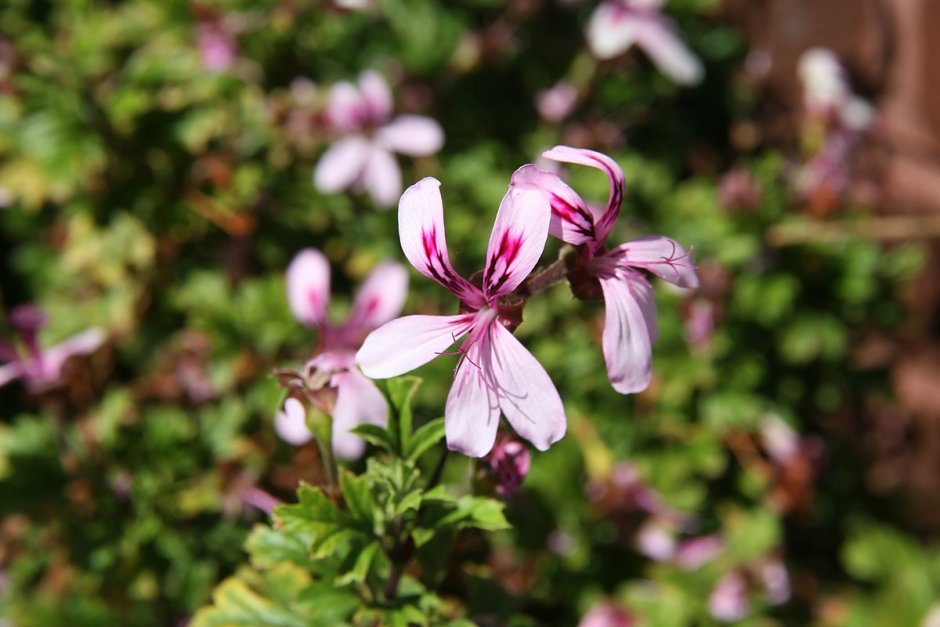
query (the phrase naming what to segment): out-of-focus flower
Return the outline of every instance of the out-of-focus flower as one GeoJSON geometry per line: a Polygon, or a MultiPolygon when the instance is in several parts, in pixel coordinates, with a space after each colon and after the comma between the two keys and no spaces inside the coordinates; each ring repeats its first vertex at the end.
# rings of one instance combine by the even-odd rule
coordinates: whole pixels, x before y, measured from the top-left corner
{"type": "Polygon", "coordinates": [[[734,168],[725,173],[722,177],[718,189],[719,201],[724,208],[731,209],[738,209],[753,210],[759,207],[761,200],[761,190],[757,183],[748,171],[742,168],[734,168]]]}
{"type": "Polygon", "coordinates": [[[699,349],[708,345],[713,335],[715,327],[715,306],[709,299],[701,298],[692,298],[688,307],[685,318],[685,332],[686,340],[691,347],[699,349]]]}
{"type": "Polygon", "coordinates": [[[713,534],[686,540],[679,544],[674,555],[675,563],[685,570],[694,570],[709,562],[720,554],[724,547],[722,540],[718,535],[713,534]]]}
{"type": "Polygon", "coordinates": [[[375,3],[374,0],[334,0],[334,5],[340,8],[348,10],[361,11],[373,8],[375,3]]]}
{"type": "Polygon", "coordinates": [[[415,115],[401,115],[392,119],[392,95],[386,82],[376,71],[366,71],[359,78],[358,86],[348,82],[335,83],[331,88],[327,100],[326,119],[329,126],[342,135],[321,157],[314,170],[314,184],[321,192],[332,193],[347,189],[365,189],[380,208],[393,206],[401,191],[401,171],[392,153],[398,153],[410,156],[427,156],[439,151],[444,141],[443,131],[438,123],[431,118],[415,115]]]}
{"type": "Polygon", "coordinates": [[[225,25],[224,20],[208,20],[200,23],[197,28],[197,46],[200,59],[204,67],[211,72],[221,73],[231,68],[237,57],[237,46],[235,36],[225,25]]]}
{"type": "Polygon", "coordinates": [[[635,618],[619,605],[612,601],[605,601],[592,607],[581,619],[578,624],[578,627],[632,627],[635,623],[635,618]]]}
{"type": "Polygon", "coordinates": [[[844,68],[834,53],[828,49],[812,48],[802,54],[798,70],[804,89],[804,105],[809,115],[824,119],[830,119],[850,130],[860,131],[870,126],[874,118],[874,109],[871,104],[855,95],[849,86],[844,68]]]}
{"type": "Polygon", "coordinates": [[[750,610],[750,603],[747,597],[747,583],[743,574],[736,570],[725,575],[711,592],[708,603],[710,613],[715,619],[725,622],[731,622],[743,619],[750,610]]]}
{"type": "Polygon", "coordinates": [[[790,598],[791,594],[790,580],[789,575],[782,561],[776,557],[768,557],[755,566],[755,572],[763,588],[765,597],[770,605],[780,605],[787,602],[790,598]]]}
{"type": "Polygon", "coordinates": [[[608,202],[602,212],[593,212],[580,196],[556,176],[530,165],[521,167],[513,176],[512,187],[541,190],[549,199],[553,211],[549,234],[579,248],[579,271],[568,272],[575,295],[584,298],[604,298],[606,314],[602,344],[610,382],[616,391],[625,394],[639,392],[647,388],[651,379],[652,345],[658,337],[655,299],[651,285],[642,272],[646,271],[683,288],[697,288],[698,278],[690,254],[674,240],[661,236],[649,236],[606,250],[605,242],[619,213],[624,189],[624,179],[622,169],[610,157],[594,151],[558,146],[542,154],[549,159],[597,168],[608,176],[610,187],[608,202]]]}
{"type": "Polygon", "coordinates": [[[531,457],[529,450],[522,442],[510,437],[500,437],[487,457],[490,471],[495,480],[497,493],[501,495],[511,495],[518,491],[530,469],[531,457]]]}
{"type": "Polygon", "coordinates": [[[578,99],[577,89],[569,83],[561,82],[546,90],[541,91],[536,94],[536,107],[542,118],[549,122],[556,123],[568,116],[574,109],[578,99]]]}
{"type": "Polygon", "coordinates": [[[449,260],[444,229],[442,200],[438,181],[427,177],[405,190],[399,205],[399,234],[403,251],[416,270],[441,284],[460,299],[461,313],[449,316],[420,315],[403,317],[386,324],[369,335],[356,357],[363,373],[374,378],[389,378],[411,371],[443,353],[464,335],[468,338],[457,348],[460,356],[445,408],[445,432],[448,448],[478,458],[492,450],[501,410],[518,434],[543,451],[563,436],[567,426],[560,396],[546,371],[508,330],[519,323],[519,303],[513,303],[511,295],[534,268],[542,253],[548,233],[551,214],[545,194],[511,187],[502,200],[488,245],[480,288],[457,273],[449,260]]]}
{"type": "Polygon", "coordinates": [[[659,69],[677,83],[683,85],[693,85],[701,82],[705,72],[701,62],[682,41],[673,22],[660,11],[664,0],[603,0],[590,17],[587,29],[588,43],[594,55],[601,59],[609,59],[619,55],[635,45],[642,49],[659,69]]]}
{"type": "MultiPolygon", "coordinates": [[[[297,254],[287,270],[287,293],[289,305],[296,319],[306,326],[318,329],[320,346],[316,355],[308,361],[298,379],[297,391],[333,418],[332,444],[335,454],[348,459],[360,457],[364,449],[365,443],[349,430],[360,424],[386,424],[388,408],[383,395],[355,366],[355,352],[369,332],[397,316],[403,306],[407,291],[407,271],[401,264],[390,262],[379,265],[359,288],[349,317],[343,325],[335,326],[328,321],[327,312],[330,296],[330,269],[326,256],[314,249],[306,249],[297,254]]],[[[299,399],[291,395],[275,418],[275,427],[279,435],[290,444],[301,445],[312,437],[305,423],[306,409],[299,399]]]]}
{"type": "Polygon", "coordinates": [[[655,519],[651,519],[640,528],[635,539],[637,549],[644,555],[656,561],[666,561],[672,559],[677,547],[676,539],[673,527],[655,519]]]}
{"type": "Polygon", "coordinates": [[[20,378],[32,392],[44,391],[61,383],[62,369],[68,358],[72,356],[92,353],[104,343],[106,335],[103,329],[96,327],[90,328],[52,347],[44,348],[40,346],[38,335],[46,320],[45,315],[33,305],[21,305],[11,310],[8,321],[19,338],[19,343],[0,342],[0,361],[4,362],[0,369],[0,387],[20,378]]]}

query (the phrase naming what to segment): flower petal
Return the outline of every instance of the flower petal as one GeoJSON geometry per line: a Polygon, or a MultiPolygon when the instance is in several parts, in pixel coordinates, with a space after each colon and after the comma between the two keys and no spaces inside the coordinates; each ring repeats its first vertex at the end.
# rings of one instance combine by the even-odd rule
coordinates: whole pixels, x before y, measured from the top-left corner
{"type": "Polygon", "coordinates": [[[101,327],[91,327],[42,352],[42,366],[44,377],[50,382],[58,380],[61,374],[62,367],[67,359],[72,356],[91,353],[98,349],[107,339],[107,333],[101,327]]]}
{"type": "Polygon", "coordinates": [[[306,410],[303,404],[297,398],[289,397],[285,402],[282,410],[276,414],[274,424],[275,430],[281,439],[294,446],[302,446],[312,439],[313,435],[306,425],[306,410]]]}
{"type": "Polygon", "coordinates": [[[371,121],[378,123],[384,121],[390,116],[392,109],[392,95],[386,80],[377,72],[373,70],[367,70],[360,75],[359,86],[363,103],[368,110],[371,121]]]}
{"type": "Polygon", "coordinates": [[[543,451],[562,438],[566,431],[566,420],[564,408],[558,392],[546,371],[525,347],[501,324],[494,322],[490,328],[490,353],[483,356],[482,369],[490,374],[490,383],[497,388],[499,407],[519,436],[529,441],[538,449],[543,451]]]}
{"type": "Polygon", "coordinates": [[[512,175],[511,186],[523,189],[537,189],[548,195],[552,213],[549,229],[549,234],[567,243],[574,245],[581,245],[595,240],[594,218],[582,198],[556,175],[529,164],[521,167],[512,175]]]}
{"type": "Polygon", "coordinates": [[[650,285],[639,275],[630,278],[623,272],[613,276],[599,277],[605,300],[605,323],[602,343],[610,382],[616,391],[623,394],[640,392],[647,388],[651,379],[651,332],[649,326],[650,317],[648,313],[650,303],[654,302],[650,285]]]}
{"type": "Polygon", "coordinates": [[[601,245],[610,232],[619,213],[624,193],[624,177],[622,169],[613,159],[601,153],[592,150],[571,148],[567,146],[557,146],[541,154],[546,158],[562,162],[584,165],[602,170],[609,179],[609,194],[607,204],[602,214],[595,222],[596,241],[601,245]]]}
{"type": "Polygon", "coordinates": [[[662,236],[648,236],[624,244],[611,251],[608,255],[617,259],[618,264],[644,269],[661,278],[680,287],[694,289],[700,285],[695,266],[688,251],[672,239],[662,236]]]}
{"type": "Polygon", "coordinates": [[[349,430],[361,424],[371,424],[383,426],[388,422],[388,405],[383,395],[373,383],[354,369],[333,375],[331,383],[337,388],[337,398],[333,414],[332,437],[332,447],[337,456],[346,459],[356,459],[362,456],[365,449],[365,442],[349,430]]]}
{"type": "Polygon", "coordinates": [[[361,136],[349,136],[341,139],[334,143],[322,156],[315,167],[314,174],[314,186],[323,193],[334,193],[348,188],[361,176],[366,166],[371,153],[371,143],[361,136]]]}
{"type": "Polygon", "coordinates": [[[425,156],[437,153],[444,144],[444,131],[438,122],[428,117],[415,115],[402,115],[397,117],[388,124],[378,129],[376,133],[376,141],[391,151],[411,156],[425,156]]]}
{"type": "Polygon", "coordinates": [[[378,327],[399,315],[407,297],[408,274],[404,266],[395,262],[386,262],[377,266],[362,284],[357,292],[350,317],[345,328],[358,332],[369,331],[378,327]]]}
{"type": "Polygon", "coordinates": [[[635,43],[637,35],[636,18],[614,3],[602,2],[591,15],[587,26],[586,35],[590,49],[596,57],[603,60],[613,58],[624,52],[635,43]]]}
{"type": "Polygon", "coordinates": [[[486,333],[471,344],[459,365],[445,405],[445,436],[448,448],[471,457],[482,457],[492,450],[497,431],[499,419],[499,407],[494,390],[486,383],[484,367],[481,362],[488,350],[486,333]]]}
{"type": "Polygon", "coordinates": [[[327,258],[318,250],[310,248],[301,251],[296,255],[288,267],[286,274],[287,295],[289,306],[295,318],[302,324],[309,327],[316,327],[325,321],[327,307],[330,297],[330,267],[327,258]]]}
{"type": "Polygon", "coordinates": [[[325,117],[329,124],[338,131],[349,132],[357,130],[363,125],[363,112],[366,107],[363,96],[353,84],[347,81],[339,81],[330,87],[325,108],[325,117]]]}
{"type": "Polygon", "coordinates": [[[474,314],[464,314],[453,316],[414,315],[395,319],[372,332],[366,339],[356,355],[356,360],[364,374],[371,378],[388,378],[406,373],[428,362],[444,352],[469,329],[473,322],[474,314]]]}
{"type": "Polygon", "coordinates": [[[399,233],[402,249],[409,261],[419,272],[436,281],[456,295],[469,306],[478,307],[483,304],[482,292],[457,273],[450,262],[447,249],[443,218],[443,206],[439,187],[441,183],[433,178],[427,177],[410,186],[403,194],[399,203],[399,233]]]}
{"type": "Polygon", "coordinates": [[[704,76],[704,69],[702,63],[689,49],[681,39],[673,24],[663,16],[658,14],[642,20],[636,33],[637,43],[651,59],[658,69],[668,76],[679,85],[695,85],[701,82],[704,76]]]}
{"type": "Polygon", "coordinates": [[[373,145],[370,151],[363,173],[362,183],[377,206],[383,208],[391,208],[399,198],[401,191],[401,171],[393,155],[383,148],[373,145]]]}
{"type": "Polygon", "coordinates": [[[543,252],[551,219],[551,211],[548,197],[540,191],[510,187],[500,205],[488,245],[486,262],[483,275],[483,292],[491,298],[510,293],[525,279],[538,262],[543,252]]]}
{"type": "Polygon", "coordinates": [[[0,386],[3,386],[20,377],[23,375],[23,370],[19,362],[12,362],[0,366],[0,386]]]}

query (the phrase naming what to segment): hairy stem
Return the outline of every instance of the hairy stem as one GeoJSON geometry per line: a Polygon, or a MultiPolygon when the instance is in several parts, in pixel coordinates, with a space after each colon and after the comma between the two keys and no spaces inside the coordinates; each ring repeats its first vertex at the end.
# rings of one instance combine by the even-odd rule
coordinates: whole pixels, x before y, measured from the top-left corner
{"type": "Polygon", "coordinates": [[[566,256],[552,263],[547,267],[531,274],[520,286],[515,292],[522,298],[527,299],[548,289],[561,282],[566,278],[568,270],[566,256]]]}

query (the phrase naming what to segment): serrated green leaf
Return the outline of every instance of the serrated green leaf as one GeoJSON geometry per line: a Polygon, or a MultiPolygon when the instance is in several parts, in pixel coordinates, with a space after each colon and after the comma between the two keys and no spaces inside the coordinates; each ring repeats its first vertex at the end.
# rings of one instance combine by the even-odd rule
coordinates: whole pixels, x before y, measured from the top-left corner
{"type": "Polygon", "coordinates": [[[443,439],[445,433],[444,418],[438,418],[429,422],[418,429],[414,433],[409,439],[408,443],[404,450],[404,455],[406,459],[413,462],[420,458],[423,453],[443,439]]]}
{"type": "Polygon", "coordinates": [[[364,524],[371,527],[373,518],[372,514],[374,508],[370,486],[365,477],[357,476],[344,468],[340,474],[340,489],[347,508],[353,517],[364,524]]]}
{"type": "Polygon", "coordinates": [[[492,531],[511,528],[503,513],[504,504],[493,499],[481,497],[471,497],[467,496],[458,500],[456,510],[440,519],[438,526],[456,525],[461,528],[466,528],[470,527],[492,531]]]}
{"type": "Polygon", "coordinates": [[[393,438],[389,431],[385,428],[371,424],[361,424],[349,431],[355,434],[370,443],[384,450],[394,451],[395,445],[393,438]]]}
{"type": "Polygon", "coordinates": [[[310,554],[307,544],[301,537],[283,530],[277,530],[265,525],[258,524],[253,528],[246,542],[246,549],[249,553],[253,565],[259,568],[270,568],[281,562],[290,562],[300,566],[309,567],[311,563],[310,554]]]}
{"type": "Polygon", "coordinates": [[[412,431],[412,398],[423,380],[418,377],[410,376],[404,376],[387,380],[385,385],[392,409],[388,429],[393,439],[394,450],[401,455],[408,445],[412,431]]]}
{"type": "Polygon", "coordinates": [[[366,545],[359,553],[351,570],[340,577],[337,581],[338,584],[345,585],[352,583],[362,583],[366,580],[370,568],[374,559],[381,547],[378,543],[373,541],[366,545]]]}

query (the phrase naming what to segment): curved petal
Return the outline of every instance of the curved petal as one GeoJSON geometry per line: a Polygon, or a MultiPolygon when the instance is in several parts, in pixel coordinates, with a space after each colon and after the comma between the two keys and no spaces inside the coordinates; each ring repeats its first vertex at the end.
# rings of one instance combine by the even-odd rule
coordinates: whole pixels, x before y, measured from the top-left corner
{"type": "Polygon", "coordinates": [[[624,177],[622,169],[613,159],[601,153],[592,150],[571,148],[567,146],[556,146],[541,155],[546,158],[562,162],[583,165],[599,169],[605,173],[609,182],[609,194],[607,204],[602,214],[595,222],[595,230],[598,243],[602,244],[610,232],[619,213],[624,193],[624,177]]]}
{"type": "Polygon", "coordinates": [[[594,218],[581,197],[570,187],[554,174],[541,170],[530,163],[521,167],[513,174],[510,185],[522,189],[536,189],[548,195],[552,215],[549,227],[549,234],[565,242],[576,246],[595,241],[594,218]]]}
{"type": "Polygon", "coordinates": [[[364,106],[368,109],[369,115],[372,121],[378,123],[388,119],[392,110],[392,95],[386,80],[377,72],[373,70],[367,70],[360,75],[359,86],[364,106]]]}
{"type": "Polygon", "coordinates": [[[385,262],[377,266],[362,284],[357,292],[350,317],[345,327],[355,332],[369,331],[378,327],[399,315],[406,299],[408,283],[408,273],[404,266],[395,262],[385,262]]]}
{"type": "Polygon", "coordinates": [[[543,451],[562,438],[566,431],[566,419],[563,405],[556,388],[545,370],[525,347],[501,324],[494,322],[490,328],[489,355],[484,356],[483,369],[491,373],[492,383],[497,389],[499,406],[517,434],[530,442],[538,449],[543,451]]]}
{"type": "Polygon", "coordinates": [[[365,449],[365,441],[349,431],[361,424],[387,425],[388,406],[384,397],[375,385],[358,371],[354,369],[333,375],[331,383],[337,388],[337,398],[333,414],[332,437],[332,448],[337,456],[348,460],[360,458],[365,449]]]}
{"type": "Polygon", "coordinates": [[[296,255],[288,267],[286,274],[286,283],[288,303],[295,318],[303,325],[314,328],[325,321],[327,307],[330,297],[330,267],[327,258],[318,250],[309,248],[301,251],[296,255]]]}
{"type": "Polygon", "coordinates": [[[275,431],[283,441],[294,446],[302,446],[312,439],[313,435],[306,425],[306,410],[303,404],[296,398],[290,397],[285,401],[283,409],[276,414],[274,422],[275,431]]]}
{"type": "Polygon", "coordinates": [[[651,59],[657,68],[678,84],[687,86],[699,84],[704,76],[704,68],[700,60],[692,53],[679,36],[674,26],[660,14],[643,19],[636,33],[637,43],[651,59]]]}
{"type": "Polygon", "coordinates": [[[402,115],[397,117],[388,124],[376,131],[376,140],[384,147],[395,152],[411,156],[425,156],[437,153],[444,144],[444,131],[438,122],[428,117],[415,115],[402,115]]]}
{"type": "Polygon", "coordinates": [[[395,319],[372,332],[366,339],[356,355],[356,361],[365,375],[371,378],[388,378],[406,373],[428,362],[444,352],[471,327],[475,314],[463,314],[454,316],[413,315],[395,319]]]}
{"type": "Polygon", "coordinates": [[[609,252],[608,256],[615,258],[618,264],[646,270],[663,279],[680,287],[694,289],[700,285],[695,266],[688,251],[675,241],[664,236],[648,236],[624,244],[609,252]]]}
{"type": "Polygon", "coordinates": [[[43,376],[49,381],[57,381],[61,374],[62,367],[67,359],[72,356],[91,353],[98,349],[105,341],[107,337],[106,331],[99,327],[91,327],[42,352],[41,361],[43,376]]]}
{"type": "Polygon", "coordinates": [[[543,252],[551,219],[551,211],[547,196],[540,191],[510,187],[500,205],[488,245],[483,277],[483,292],[491,299],[511,292],[525,279],[538,262],[543,252]]]}
{"type": "Polygon", "coordinates": [[[637,35],[636,19],[624,9],[611,2],[602,2],[591,15],[587,26],[586,35],[590,49],[596,57],[603,60],[613,58],[624,52],[635,43],[637,35]]]}
{"type": "Polygon", "coordinates": [[[354,85],[347,81],[340,81],[330,87],[325,108],[326,119],[331,126],[337,130],[347,132],[359,129],[364,121],[362,116],[365,106],[364,97],[354,85]]]}
{"type": "Polygon", "coordinates": [[[440,182],[433,178],[427,177],[410,186],[401,197],[398,217],[400,241],[404,254],[415,269],[426,276],[436,281],[449,290],[470,306],[478,307],[483,304],[482,292],[454,271],[448,256],[443,218],[443,206],[440,191],[440,182]]]}
{"type": "Polygon", "coordinates": [[[380,146],[373,145],[371,149],[363,172],[362,183],[377,206],[383,208],[391,208],[399,198],[401,191],[401,171],[392,154],[380,146]]]}
{"type": "Polygon", "coordinates": [[[361,136],[349,136],[341,139],[330,146],[320,159],[315,167],[313,176],[315,188],[324,193],[334,193],[348,188],[361,176],[366,166],[371,153],[371,143],[361,136]]]}
{"type": "MultiPolygon", "coordinates": [[[[621,394],[637,393],[646,389],[651,381],[651,333],[648,326],[650,318],[648,311],[653,299],[651,287],[641,276],[628,278],[619,272],[616,276],[600,277],[600,283],[605,297],[605,322],[602,342],[609,379],[614,389],[621,394]]],[[[652,317],[655,321],[655,312],[652,317]]]]}
{"type": "Polygon", "coordinates": [[[0,366],[0,386],[3,386],[19,378],[23,375],[23,370],[19,362],[12,362],[0,366]]]}
{"type": "Polygon", "coordinates": [[[481,457],[489,453],[493,446],[498,428],[499,416],[499,407],[495,392],[485,379],[484,366],[481,361],[489,349],[487,345],[488,340],[485,333],[469,346],[457,369],[454,380],[445,405],[445,436],[448,448],[471,457],[481,457]]]}

